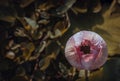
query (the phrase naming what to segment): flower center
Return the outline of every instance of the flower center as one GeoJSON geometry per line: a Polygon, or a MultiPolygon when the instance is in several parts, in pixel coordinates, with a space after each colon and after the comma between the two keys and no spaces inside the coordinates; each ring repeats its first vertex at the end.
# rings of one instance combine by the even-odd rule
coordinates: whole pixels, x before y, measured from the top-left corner
{"type": "Polygon", "coordinates": [[[85,54],[89,54],[90,52],[90,46],[88,45],[89,46],[85,45],[87,46],[80,46],[80,51],[81,51],[85,54]]]}

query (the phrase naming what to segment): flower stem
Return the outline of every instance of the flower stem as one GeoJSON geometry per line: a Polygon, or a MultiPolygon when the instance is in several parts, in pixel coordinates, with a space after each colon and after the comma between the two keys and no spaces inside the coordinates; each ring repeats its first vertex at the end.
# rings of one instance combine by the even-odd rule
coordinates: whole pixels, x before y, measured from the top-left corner
{"type": "Polygon", "coordinates": [[[85,81],[89,81],[88,72],[88,70],[85,70],[85,81]]]}

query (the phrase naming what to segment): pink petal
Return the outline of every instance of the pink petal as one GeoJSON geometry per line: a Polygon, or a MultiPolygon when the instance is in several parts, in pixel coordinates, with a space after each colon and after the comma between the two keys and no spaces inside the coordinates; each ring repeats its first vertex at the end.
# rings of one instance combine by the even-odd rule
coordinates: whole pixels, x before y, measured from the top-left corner
{"type": "Polygon", "coordinates": [[[107,58],[107,49],[106,44],[102,37],[101,37],[96,33],[89,31],[81,31],[77,33],[71,37],[69,39],[67,42],[65,50],[65,56],[70,64],[75,67],[77,68],[89,70],[96,69],[103,65],[105,62],[107,58]]]}

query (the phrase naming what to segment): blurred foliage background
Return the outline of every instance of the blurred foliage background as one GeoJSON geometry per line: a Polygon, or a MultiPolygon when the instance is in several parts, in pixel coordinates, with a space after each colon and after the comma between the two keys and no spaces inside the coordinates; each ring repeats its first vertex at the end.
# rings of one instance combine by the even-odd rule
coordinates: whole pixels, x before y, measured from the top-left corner
{"type": "Polygon", "coordinates": [[[102,36],[106,42],[108,47],[108,59],[106,63],[102,67],[95,70],[89,72],[89,81],[120,81],[120,22],[120,0],[0,0],[0,81],[85,81],[85,72],[82,70],[78,71],[67,62],[64,55],[64,50],[66,42],[71,35],[82,30],[90,30],[96,32],[102,36]]]}

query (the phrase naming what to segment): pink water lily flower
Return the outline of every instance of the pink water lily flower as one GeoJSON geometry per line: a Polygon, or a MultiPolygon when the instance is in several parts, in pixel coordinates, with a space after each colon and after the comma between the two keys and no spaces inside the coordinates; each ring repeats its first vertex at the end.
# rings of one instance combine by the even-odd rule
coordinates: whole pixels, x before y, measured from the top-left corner
{"type": "Polygon", "coordinates": [[[68,41],[67,42],[65,49],[65,56],[70,64],[78,69],[80,69],[91,70],[96,69],[103,65],[106,61],[107,59],[107,47],[105,42],[101,36],[94,32],[90,31],[81,31],[77,33],[70,37],[68,41]]]}

